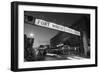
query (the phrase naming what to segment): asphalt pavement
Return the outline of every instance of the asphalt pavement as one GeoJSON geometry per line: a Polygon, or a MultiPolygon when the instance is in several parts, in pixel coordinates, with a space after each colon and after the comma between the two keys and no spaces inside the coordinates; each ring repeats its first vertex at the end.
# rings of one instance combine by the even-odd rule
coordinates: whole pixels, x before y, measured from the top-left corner
{"type": "Polygon", "coordinates": [[[88,59],[86,58],[75,55],[62,55],[52,54],[48,53],[45,57],[44,61],[45,59],[46,61],[53,60],[77,60],[88,59]]]}

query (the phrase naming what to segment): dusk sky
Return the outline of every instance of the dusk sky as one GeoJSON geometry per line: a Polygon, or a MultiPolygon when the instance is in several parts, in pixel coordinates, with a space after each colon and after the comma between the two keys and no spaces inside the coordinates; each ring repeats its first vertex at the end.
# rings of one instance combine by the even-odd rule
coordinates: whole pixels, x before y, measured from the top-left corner
{"type": "Polygon", "coordinates": [[[28,35],[32,33],[33,35],[34,33],[34,42],[33,47],[38,47],[39,45],[43,45],[50,44],[50,39],[56,35],[59,31],[46,28],[38,26],[27,24],[25,24],[24,28],[25,30],[24,31],[27,36],[30,36],[28,35]]]}

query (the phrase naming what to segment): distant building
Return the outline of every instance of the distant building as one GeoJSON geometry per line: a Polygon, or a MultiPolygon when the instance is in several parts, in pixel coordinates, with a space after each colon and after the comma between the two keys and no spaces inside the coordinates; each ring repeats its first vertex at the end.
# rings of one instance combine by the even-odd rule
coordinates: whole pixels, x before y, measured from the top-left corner
{"type": "Polygon", "coordinates": [[[75,35],[64,32],[59,32],[57,35],[52,38],[51,37],[50,43],[52,47],[56,47],[58,44],[63,43],[64,45],[75,46],[79,46],[80,42],[81,42],[80,37],[75,35]]]}

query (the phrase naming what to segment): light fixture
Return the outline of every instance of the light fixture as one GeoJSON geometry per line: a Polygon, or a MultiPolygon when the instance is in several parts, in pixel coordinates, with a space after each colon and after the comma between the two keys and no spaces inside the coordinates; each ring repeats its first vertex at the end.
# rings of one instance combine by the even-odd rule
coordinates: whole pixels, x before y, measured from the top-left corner
{"type": "Polygon", "coordinates": [[[30,33],[29,36],[30,38],[34,38],[34,34],[32,33],[30,33]]]}

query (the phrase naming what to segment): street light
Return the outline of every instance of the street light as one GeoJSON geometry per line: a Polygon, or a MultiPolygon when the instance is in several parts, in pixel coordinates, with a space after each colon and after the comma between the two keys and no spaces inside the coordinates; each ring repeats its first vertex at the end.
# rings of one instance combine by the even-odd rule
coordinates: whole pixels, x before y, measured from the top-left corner
{"type": "Polygon", "coordinates": [[[29,38],[34,38],[34,34],[32,33],[30,33],[29,36],[29,38]]]}

